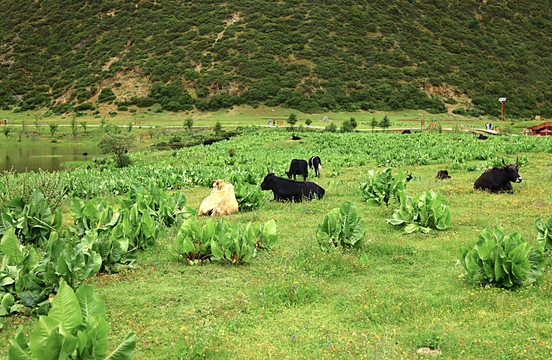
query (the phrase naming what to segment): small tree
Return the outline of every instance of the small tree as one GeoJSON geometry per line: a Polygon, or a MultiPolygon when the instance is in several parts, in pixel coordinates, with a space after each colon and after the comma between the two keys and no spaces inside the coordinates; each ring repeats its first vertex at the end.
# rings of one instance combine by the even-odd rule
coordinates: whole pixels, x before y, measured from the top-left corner
{"type": "Polygon", "coordinates": [[[306,126],[307,124],[307,130],[308,128],[312,122],[312,119],[311,121],[308,117],[305,121],[306,126]]]}
{"type": "Polygon", "coordinates": [[[390,119],[389,119],[388,115],[385,115],[381,122],[379,124],[382,129],[388,129],[391,125],[390,119]]]}
{"type": "Polygon", "coordinates": [[[29,133],[28,135],[28,129],[26,123],[26,122],[24,119],[22,122],[22,131],[28,138],[29,133]]]}
{"type": "Polygon", "coordinates": [[[50,131],[51,133],[51,137],[54,138],[55,134],[56,133],[58,128],[58,124],[50,123],[49,124],[50,131]]]}
{"type": "Polygon", "coordinates": [[[76,117],[74,114],[71,120],[71,128],[73,137],[75,137],[77,133],[76,126],[76,117]]]}
{"type": "Polygon", "coordinates": [[[115,157],[116,167],[123,167],[127,166],[131,164],[131,160],[127,154],[130,149],[134,146],[135,142],[134,136],[127,134],[122,133],[120,134],[107,134],[102,137],[99,142],[98,146],[103,154],[113,154],[115,157]]]}
{"type": "Polygon", "coordinates": [[[192,128],[194,124],[194,122],[193,118],[189,117],[185,120],[184,124],[187,129],[189,134],[191,138],[192,136],[192,128]]]}
{"type": "Polygon", "coordinates": [[[375,117],[373,117],[370,124],[372,128],[372,132],[374,132],[375,127],[377,127],[379,123],[377,121],[375,117]]]}
{"type": "Polygon", "coordinates": [[[23,133],[24,133],[24,130],[22,129],[18,129],[17,132],[18,138],[18,142],[21,142],[23,133]]]}
{"type": "Polygon", "coordinates": [[[325,131],[328,132],[336,132],[337,130],[337,126],[333,122],[329,124],[325,127],[325,131]]]}
{"type": "Polygon", "coordinates": [[[293,113],[291,113],[288,118],[287,121],[287,122],[291,127],[291,131],[292,131],[294,126],[297,122],[297,116],[293,113]]]}
{"type": "Polygon", "coordinates": [[[221,121],[217,121],[213,129],[214,132],[216,136],[219,136],[222,132],[222,126],[220,122],[221,121]]]}
{"type": "Polygon", "coordinates": [[[6,138],[8,138],[11,131],[11,127],[5,126],[3,128],[3,132],[6,138]]]}
{"type": "Polygon", "coordinates": [[[38,133],[40,134],[40,124],[39,122],[41,117],[39,115],[35,115],[35,119],[34,124],[36,128],[38,133]]]}
{"type": "Polygon", "coordinates": [[[85,121],[81,122],[80,123],[80,124],[83,128],[84,133],[86,134],[87,132],[87,122],[85,121]]]}
{"type": "Polygon", "coordinates": [[[351,117],[349,121],[350,123],[353,128],[353,130],[357,128],[358,127],[358,123],[356,119],[353,117],[351,117]]]}
{"type": "Polygon", "coordinates": [[[108,121],[106,117],[107,116],[103,116],[101,119],[100,124],[100,131],[103,135],[104,126],[105,127],[108,121]]]}
{"type": "Polygon", "coordinates": [[[345,120],[342,124],[341,128],[341,132],[353,132],[354,130],[354,128],[350,121],[351,120],[345,120]]]}
{"type": "Polygon", "coordinates": [[[132,125],[133,127],[132,122],[133,121],[129,121],[128,126],[128,132],[130,133],[132,130],[132,125]]]}

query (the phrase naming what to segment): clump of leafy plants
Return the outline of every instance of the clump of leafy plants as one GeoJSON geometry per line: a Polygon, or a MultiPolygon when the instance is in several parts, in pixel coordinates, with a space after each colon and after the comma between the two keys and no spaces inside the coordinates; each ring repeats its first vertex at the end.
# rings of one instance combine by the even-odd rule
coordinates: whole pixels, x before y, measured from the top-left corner
{"type": "Polygon", "coordinates": [[[100,269],[102,262],[101,255],[92,248],[81,243],[74,244],[63,238],[59,238],[56,232],[51,233],[44,253],[41,258],[32,245],[22,245],[15,234],[15,228],[11,228],[1,237],[0,248],[3,256],[0,268],[0,297],[10,302],[3,302],[0,308],[0,316],[7,315],[14,312],[26,312],[30,310],[35,313],[43,314],[47,313],[49,308],[48,297],[57,291],[60,281],[65,281],[71,286],[76,288],[86,279],[96,274],[100,269]]]}
{"type": "Polygon", "coordinates": [[[98,234],[109,233],[118,222],[120,214],[116,211],[102,199],[94,199],[86,202],[75,196],[71,201],[71,212],[74,222],[74,227],[69,228],[71,232],[80,237],[84,235],[88,230],[95,230],[98,234]]]}
{"type": "Polygon", "coordinates": [[[238,205],[240,211],[250,211],[259,208],[265,201],[264,193],[261,191],[260,185],[254,186],[241,182],[239,182],[234,185],[235,194],[238,205]]]}
{"type": "Polygon", "coordinates": [[[321,249],[325,251],[339,247],[358,248],[362,246],[365,234],[366,228],[365,222],[358,214],[353,203],[347,201],[338,208],[332,209],[324,218],[322,222],[318,226],[316,235],[321,249]]]}
{"type": "Polygon", "coordinates": [[[541,215],[535,222],[535,227],[538,233],[537,238],[538,241],[543,241],[545,245],[545,251],[548,253],[552,253],[552,216],[545,220],[544,221],[541,215]]]}
{"type": "Polygon", "coordinates": [[[545,244],[540,240],[535,248],[524,240],[517,231],[507,236],[499,225],[495,227],[486,229],[480,233],[477,243],[473,249],[463,246],[459,249],[458,256],[460,262],[467,272],[467,277],[484,285],[491,284],[500,287],[510,288],[529,285],[535,282],[542,274],[545,265],[544,248],[545,244]]]}
{"type": "Polygon", "coordinates": [[[10,339],[9,360],[26,359],[111,359],[123,360],[132,358],[135,350],[135,335],[131,330],[123,341],[107,358],[108,336],[109,325],[106,320],[105,306],[91,285],[83,285],[76,292],[62,280],[58,294],[54,297],[52,308],[47,316],[40,316],[28,340],[21,329],[10,339]]]}
{"type": "Polygon", "coordinates": [[[451,222],[451,213],[449,207],[443,203],[441,195],[430,190],[428,190],[411,199],[407,198],[403,193],[401,200],[400,208],[394,211],[393,218],[386,221],[393,226],[404,226],[404,233],[408,234],[420,231],[424,233],[428,233],[432,229],[444,230],[450,226],[451,222]]]}
{"type": "Polygon", "coordinates": [[[40,244],[46,242],[51,232],[60,232],[62,221],[62,215],[60,211],[52,212],[41,191],[35,188],[27,202],[21,197],[14,198],[9,202],[2,215],[0,222],[0,235],[4,234],[8,228],[14,227],[17,236],[24,243],[40,244]]]}
{"type": "Polygon", "coordinates": [[[158,221],[163,223],[167,226],[171,226],[175,224],[178,216],[181,215],[188,217],[197,212],[186,205],[188,201],[182,192],[178,192],[173,196],[170,195],[154,183],[149,183],[145,185],[134,183],[129,186],[128,199],[123,201],[122,206],[124,208],[132,207],[136,203],[143,201],[154,213],[153,215],[158,221]]]}
{"type": "Polygon", "coordinates": [[[177,235],[176,245],[173,249],[175,253],[183,258],[190,264],[202,263],[208,260],[218,262],[232,264],[242,264],[247,262],[256,255],[257,249],[268,249],[277,241],[277,232],[275,220],[271,220],[264,224],[230,224],[221,219],[215,223],[212,219],[208,219],[202,227],[196,218],[192,217],[184,221],[177,235]]]}
{"type": "Polygon", "coordinates": [[[361,182],[360,187],[362,195],[365,201],[371,204],[386,205],[394,198],[398,200],[401,195],[405,193],[407,182],[407,176],[404,170],[401,169],[394,177],[391,168],[387,168],[377,173],[373,170],[368,171],[365,181],[361,182]]]}

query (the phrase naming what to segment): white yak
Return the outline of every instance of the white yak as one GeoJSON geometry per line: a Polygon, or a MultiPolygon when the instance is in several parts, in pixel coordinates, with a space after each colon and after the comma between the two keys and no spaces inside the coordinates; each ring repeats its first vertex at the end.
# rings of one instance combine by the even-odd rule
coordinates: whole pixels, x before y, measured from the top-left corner
{"type": "Polygon", "coordinates": [[[210,195],[204,199],[200,206],[200,209],[198,215],[221,215],[221,216],[238,213],[238,204],[236,199],[233,185],[229,183],[226,183],[221,179],[215,181],[210,195]]]}

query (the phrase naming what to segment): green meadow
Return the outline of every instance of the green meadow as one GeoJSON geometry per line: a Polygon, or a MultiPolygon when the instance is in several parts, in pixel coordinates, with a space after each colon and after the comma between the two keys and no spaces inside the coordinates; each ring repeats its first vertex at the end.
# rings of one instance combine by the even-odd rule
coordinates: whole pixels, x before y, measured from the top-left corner
{"type": "MultiPolygon", "coordinates": [[[[266,201],[258,209],[224,217],[231,224],[262,223],[275,219],[279,240],[271,249],[259,251],[251,261],[240,266],[209,263],[190,265],[173,251],[180,226],[162,227],[154,245],[139,253],[135,267],[112,274],[99,274],[85,281],[94,287],[105,303],[110,330],[110,348],[118,344],[130,329],[136,333],[136,359],[383,359],[425,358],[416,351],[425,347],[445,358],[491,359],[549,359],[552,352],[552,278],[549,255],[542,278],[530,286],[513,289],[483,286],[467,278],[464,269],[457,261],[460,246],[472,248],[483,230],[499,224],[506,234],[518,232],[533,246],[537,244],[536,218],[552,216],[552,206],[547,200],[552,182],[550,144],[546,139],[518,137],[493,137],[487,142],[477,142],[471,134],[417,134],[413,137],[392,133],[354,134],[302,132],[300,141],[290,141],[291,133],[282,129],[247,131],[227,142],[168,151],[148,151],[132,154],[136,167],[156,167],[161,173],[179,166],[219,168],[222,173],[236,168],[239,164],[227,165],[228,153],[241,161],[241,166],[273,166],[277,175],[283,175],[291,159],[320,154],[323,168],[321,178],[308,177],[327,191],[323,199],[300,203],[272,203],[272,193],[264,192],[266,201]],[[382,171],[386,163],[396,173],[399,168],[412,173],[414,179],[407,184],[406,192],[410,197],[430,189],[441,194],[452,213],[452,223],[448,229],[404,235],[402,230],[387,223],[399,205],[394,199],[388,206],[367,204],[361,195],[360,184],[370,170],[382,171]],[[326,214],[347,201],[352,202],[367,226],[362,248],[355,250],[338,248],[328,252],[321,251],[316,236],[317,228],[326,214]],[[492,160],[503,156],[509,163],[520,158],[522,183],[513,185],[514,194],[493,194],[473,190],[473,183],[492,160]],[[452,179],[436,180],[435,173],[446,168],[452,179]],[[477,159],[485,149],[487,161],[477,159]]],[[[7,356],[10,338],[20,326],[29,334],[37,320],[33,316],[14,315],[3,318],[0,335],[3,346],[0,356],[7,356]]],[[[197,209],[210,190],[207,186],[188,184],[169,192],[185,194],[188,206],[197,209]]],[[[62,205],[65,226],[72,225],[69,196],[62,205]]],[[[119,204],[125,196],[99,194],[108,203],[119,204]]],[[[198,219],[204,225],[206,217],[198,219]]]]}

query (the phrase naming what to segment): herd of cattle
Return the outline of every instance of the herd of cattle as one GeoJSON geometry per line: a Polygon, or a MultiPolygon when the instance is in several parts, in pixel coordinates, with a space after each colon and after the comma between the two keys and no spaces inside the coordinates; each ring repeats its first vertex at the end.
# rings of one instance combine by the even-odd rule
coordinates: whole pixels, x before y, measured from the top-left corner
{"type": "MultiPolygon", "coordinates": [[[[314,170],[316,177],[320,177],[321,167],[320,157],[314,156],[307,161],[299,159],[292,159],[289,170],[286,171],[287,179],[276,175],[267,167],[268,173],[260,185],[262,190],[271,190],[274,195],[273,201],[282,201],[299,202],[305,200],[311,200],[315,198],[322,199],[325,193],[324,189],[316,183],[307,181],[309,167],[314,170]],[[297,175],[303,176],[303,181],[295,181],[297,175]]],[[[493,193],[506,192],[513,192],[511,182],[520,183],[522,179],[518,172],[519,167],[517,158],[514,164],[506,164],[502,158],[503,167],[494,167],[486,169],[482,175],[474,182],[474,189],[487,190],[493,193]]],[[[226,215],[239,212],[233,185],[222,180],[216,180],[210,195],[201,203],[199,215],[226,215]]],[[[439,170],[435,178],[443,180],[451,178],[447,170],[439,170]]],[[[412,180],[412,175],[408,174],[407,181],[412,180]]]]}

